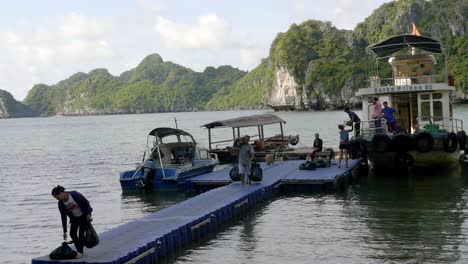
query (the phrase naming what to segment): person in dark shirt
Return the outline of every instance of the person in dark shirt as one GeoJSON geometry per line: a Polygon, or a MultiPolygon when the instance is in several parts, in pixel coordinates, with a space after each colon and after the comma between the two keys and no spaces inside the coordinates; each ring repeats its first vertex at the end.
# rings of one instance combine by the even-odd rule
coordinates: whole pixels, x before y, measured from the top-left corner
{"type": "Polygon", "coordinates": [[[93,210],[88,200],[80,193],[76,191],[69,191],[65,192],[65,188],[59,185],[52,189],[51,195],[58,200],[58,206],[61,216],[63,231],[63,239],[67,240],[67,215],[70,219],[71,224],[70,231],[70,235],[74,243],[77,250],[76,258],[82,258],[85,239],[85,231],[89,223],[92,219],[91,214],[93,210]]]}
{"type": "Polygon", "coordinates": [[[322,139],[319,138],[319,134],[317,132],[315,135],[315,139],[313,145],[313,150],[310,155],[311,160],[312,159],[315,159],[316,155],[317,152],[321,152],[323,148],[323,143],[322,139]]]}
{"type": "Polygon", "coordinates": [[[384,118],[386,119],[388,128],[388,131],[392,133],[396,133],[397,131],[397,126],[396,121],[394,117],[394,113],[397,112],[391,107],[389,107],[387,102],[384,102],[383,105],[384,107],[382,111],[383,111],[384,118]]]}
{"type": "Polygon", "coordinates": [[[347,106],[344,110],[348,115],[350,119],[348,123],[351,125],[349,126],[353,126],[354,123],[355,138],[356,136],[357,138],[360,134],[360,124],[361,120],[360,119],[355,112],[351,111],[347,106]]]}

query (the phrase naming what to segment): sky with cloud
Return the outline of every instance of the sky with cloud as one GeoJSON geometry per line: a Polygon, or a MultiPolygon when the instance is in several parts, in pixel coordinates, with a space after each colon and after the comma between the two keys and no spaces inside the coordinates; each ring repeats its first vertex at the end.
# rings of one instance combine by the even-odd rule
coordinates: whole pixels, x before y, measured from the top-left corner
{"type": "Polygon", "coordinates": [[[77,72],[88,72],[96,68],[107,68],[113,75],[117,75],[136,66],[144,57],[152,53],[159,53],[165,61],[171,61],[201,72],[208,66],[231,65],[243,70],[251,70],[268,54],[270,45],[277,33],[286,31],[292,23],[297,23],[310,19],[330,21],[339,29],[352,29],[375,9],[388,0],[257,0],[253,1],[239,0],[235,1],[223,0],[46,0],[37,1],[22,0],[3,1],[0,8],[0,89],[9,91],[18,100],[23,100],[34,84],[43,83],[50,85],[64,79],[77,72]]]}

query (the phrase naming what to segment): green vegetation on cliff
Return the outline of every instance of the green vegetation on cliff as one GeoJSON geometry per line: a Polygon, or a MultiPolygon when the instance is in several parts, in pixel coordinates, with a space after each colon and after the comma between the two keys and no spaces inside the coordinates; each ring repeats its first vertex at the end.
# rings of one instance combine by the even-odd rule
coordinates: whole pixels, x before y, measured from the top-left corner
{"type": "Polygon", "coordinates": [[[0,90],[0,118],[23,117],[30,117],[37,116],[37,114],[28,107],[21,103],[15,100],[12,95],[8,92],[3,90],[0,90]]]}
{"type": "Polygon", "coordinates": [[[208,67],[201,73],[170,62],[164,62],[158,54],[152,54],[147,57],[134,69],[123,73],[118,77],[112,76],[106,69],[96,69],[87,74],[79,73],[50,87],[43,84],[35,85],[23,102],[43,115],[52,115],[56,114],[73,115],[119,113],[136,113],[174,111],[187,111],[199,109],[203,109],[205,105],[217,91],[233,83],[246,73],[230,66],[208,67]]]}

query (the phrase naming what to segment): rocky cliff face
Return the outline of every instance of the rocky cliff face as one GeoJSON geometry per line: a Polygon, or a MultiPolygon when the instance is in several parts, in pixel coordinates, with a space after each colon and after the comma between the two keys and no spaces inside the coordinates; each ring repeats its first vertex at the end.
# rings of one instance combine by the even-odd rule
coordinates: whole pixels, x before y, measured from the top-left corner
{"type": "Polygon", "coordinates": [[[274,76],[275,76],[273,89],[269,93],[266,100],[267,104],[278,109],[286,108],[285,110],[289,108],[300,108],[301,96],[297,94],[296,88],[298,85],[294,78],[287,68],[283,66],[279,66],[276,70],[274,76]]]}
{"type": "Polygon", "coordinates": [[[11,94],[6,91],[2,90],[0,90],[0,118],[5,118],[26,117],[30,117],[39,116],[35,112],[28,107],[21,103],[16,101],[11,94]]]}

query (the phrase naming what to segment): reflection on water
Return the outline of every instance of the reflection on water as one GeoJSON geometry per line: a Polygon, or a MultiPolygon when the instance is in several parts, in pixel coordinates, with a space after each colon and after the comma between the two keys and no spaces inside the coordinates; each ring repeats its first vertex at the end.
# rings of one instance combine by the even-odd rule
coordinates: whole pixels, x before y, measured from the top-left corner
{"type": "Polygon", "coordinates": [[[432,174],[384,177],[371,174],[358,185],[351,187],[346,193],[329,195],[317,194],[305,194],[280,197],[265,205],[259,210],[249,214],[219,234],[217,238],[187,252],[176,260],[176,263],[217,263],[221,257],[224,263],[456,263],[466,263],[468,259],[466,238],[468,231],[465,223],[468,193],[465,187],[467,182],[467,172],[458,167],[448,171],[430,173],[432,174]]]}

